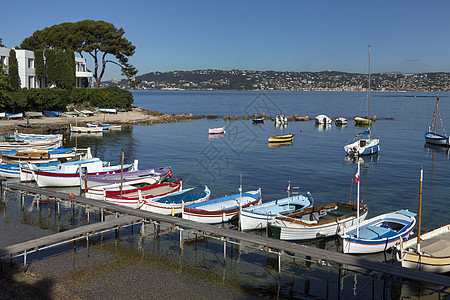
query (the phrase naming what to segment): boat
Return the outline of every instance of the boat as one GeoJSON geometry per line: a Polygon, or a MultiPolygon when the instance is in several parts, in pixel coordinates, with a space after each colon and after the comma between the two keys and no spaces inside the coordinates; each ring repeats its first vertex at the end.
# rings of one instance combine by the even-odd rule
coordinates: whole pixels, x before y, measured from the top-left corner
{"type": "Polygon", "coordinates": [[[171,193],[165,196],[160,197],[156,197],[148,198],[144,199],[140,208],[142,210],[148,211],[165,215],[172,215],[181,214],[182,210],[185,205],[192,205],[206,201],[210,198],[211,193],[208,187],[206,185],[202,186],[186,189],[171,193]]]}
{"type": "Polygon", "coordinates": [[[2,118],[2,119],[6,117],[6,112],[0,112],[0,118],[2,118]]]}
{"type": "Polygon", "coordinates": [[[416,214],[407,210],[400,210],[384,214],[366,220],[361,223],[345,228],[339,233],[342,243],[343,253],[358,254],[362,254],[382,252],[394,247],[411,234],[415,226],[416,222],[415,218],[416,214]]]}
{"type": "Polygon", "coordinates": [[[260,116],[256,116],[252,118],[252,122],[255,123],[264,123],[264,117],[260,116]]]}
{"type": "Polygon", "coordinates": [[[347,155],[361,156],[359,155],[370,155],[379,152],[379,138],[371,138],[371,123],[372,121],[370,117],[370,93],[371,89],[370,64],[370,44],[369,46],[369,60],[368,83],[368,114],[367,123],[368,129],[365,131],[357,135],[357,140],[349,143],[344,146],[344,149],[347,155]]]}
{"type": "Polygon", "coordinates": [[[343,126],[347,125],[348,121],[346,118],[342,117],[338,117],[337,119],[336,117],[335,124],[337,126],[343,126]]]}
{"type": "Polygon", "coordinates": [[[117,109],[113,108],[97,108],[98,111],[104,113],[118,114],[117,113],[117,109]]]}
{"type": "Polygon", "coordinates": [[[90,175],[98,175],[110,173],[117,173],[137,170],[137,160],[132,164],[127,164],[115,166],[104,166],[102,161],[97,158],[92,158],[86,160],[74,161],[63,163],[59,163],[54,170],[43,170],[32,164],[28,164],[31,171],[36,182],[39,187],[44,187],[55,186],[59,187],[80,186],[83,175],[87,174],[90,175]]]}
{"type": "MultiPolygon", "coordinates": [[[[30,176],[22,175],[21,168],[26,167],[27,167],[27,163],[25,162],[21,162],[17,164],[5,164],[1,163],[0,166],[0,176],[2,176],[8,178],[21,178],[21,181],[25,182],[32,181],[35,179],[32,177],[32,173],[30,173],[31,177],[30,176]],[[24,178],[22,181],[22,177],[24,178]]],[[[38,166],[41,167],[49,167],[50,169],[54,169],[59,162],[40,162],[35,164],[38,166]]]]}
{"type": "Polygon", "coordinates": [[[63,162],[63,160],[70,160],[77,156],[76,148],[55,148],[57,149],[39,150],[35,149],[23,150],[18,150],[13,153],[6,153],[2,152],[1,157],[2,163],[17,164],[21,161],[40,162],[47,161],[45,162],[58,161],[63,162]]]}
{"type": "Polygon", "coordinates": [[[94,175],[87,175],[83,176],[82,180],[81,187],[84,191],[87,187],[88,189],[101,185],[103,185],[123,182],[150,177],[158,177],[160,182],[166,181],[168,179],[172,177],[171,168],[169,167],[162,167],[158,168],[139,170],[131,171],[123,173],[110,174],[94,175]]]}
{"type": "Polygon", "coordinates": [[[332,119],[325,115],[321,114],[322,115],[318,115],[314,118],[316,123],[317,124],[321,124],[319,125],[326,124],[330,124],[332,123],[332,119]]]}
{"type": "Polygon", "coordinates": [[[62,141],[63,139],[63,135],[61,134],[38,134],[20,133],[17,131],[15,131],[13,136],[15,141],[20,141],[24,142],[29,141],[53,141],[57,140],[62,141]]]}
{"type": "Polygon", "coordinates": [[[82,133],[96,133],[104,131],[102,127],[96,127],[72,126],[72,124],[70,124],[70,130],[71,132],[82,133]]]}
{"type": "MultiPolygon", "coordinates": [[[[308,240],[336,235],[345,226],[350,226],[357,223],[357,204],[350,202],[344,203],[340,202],[336,202],[289,213],[285,215],[277,215],[275,219],[269,226],[274,237],[283,240],[308,240]]],[[[360,218],[364,219],[367,215],[368,210],[367,205],[363,204],[359,208],[359,212],[360,218]]]]}
{"type": "Polygon", "coordinates": [[[440,117],[440,112],[438,107],[439,95],[437,95],[436,100],[435,110],[433,116],[432,122],[432,126],[429,127],[427,132],[424,134],[426,143],[443,146],[445,146],[449,147],[450,145],[450,137],[446,135],[443,125],[441,115],[440,117]],[[436,129],[437,121],[438,117],[440,120],[440,122],[442,126],[443,134],[436,133],[436,129]]]}
{"type": "Polygon", "coordinates": [[[53,111],[47,110],[43,110],[43,112],[42,112],[44,116],[49,117],[59,117],[61,116],[61,112],[59,111],[53,111]]]}
{"type": "Polygon", "coordinates": [[[99,200],[103,200],[107,197],[113,194],[116,195],[115,191],[116,192],[131,190],[143,187],[160,183],[160,176],[149,176],[145,177],[139,178],[133,180],[121,181],[116,182],[102,185],[98,185],[90,188],[84,189],[86,198],[96,199],[99,200]]]}
{"type": "Polygon", "coordinates": [[[43,117],[43,113],[41,112],[36,112],[28,111],[24,113],[27,118],[41,118],[43,117]]]}
{"type": "Polygon", "coordinates": [[[421,229],[422,194],[423,169],[421,167],[420,178],[419,201],[419,206],[418,227],[417,236],[404,242],[403,241],[397,246],[396,257],[403,267],[434,273],[446,273],[450,272],[450,224],[445,225],[422,234],[421,229]]]}
{"type": "Polygon", "coordinates": [[[121,205],[124,205],[133,208],[139,208],[143,205],[143,201],[150,198],[155,198],[165,196],[178,191],[182,189],[182,178],[176,181],[157,184],[147,186],[129,190],[123,191],[108,192],[104,200],[104,201],[121,205]]]}
{"type": "Polygon", "coordinates": [[[294,137],[294,134],[288,134],[286,135],[269,136],[268,138],[268,142],[271,143],[279,143],[292,142],[294,137]]]}
{"type": "Polygon", "coordinates": [[[7,113],[6,111],[6,118],[9,119],[22,119],[23,117],[23,113],[18,113],[12,114],[14,113],[7,113]]]}
{"type": "Polygon", "coordinates": [[[87,116],[85,117],[93,116],[95,113],[89,110],[81,110],[80,113],[82,115],[87,116]]]}
{"type": "Polygon", "coordinates": [[[242,231],[267,228],[275,218],[277,214],[286,214],[293,211],[297,211],[314,206],[314,200],[309,192],[303,195],[297,194],[293,195],[289,195],[290,189],[290,185],[289,183],[288,193],[288,197],[244,208],[242,208],[239,215],[240,219],[240,228],[242,231]]]}
{"type": "Polygon", "coordinates": [[[214,224],[228,222],[239,213],[240,208],[244,208],[261,203],[261,194],[260,190],[255,190],[223,197],[212,199],[198,203],[184,206],[182,213],[182,218],[202,223],[214,224]]]}
{"type": "Polygon", "coordinates": [[[275,123],[278,124],[286,124],[288,121],[287,117],[283,114],[277,114],[275,117],[275,123]]]}
{"type": "Polygon", "coordinates": [[[109,131],[111,129],[111,125],[109,124],[92,124],[88,123],[87,122],[86,127],[93,128],[100,128],[105,131],[109,131]]]}
{"type": "Polygon", "coordinates": [[[224,134],[225,132],[225,127],[222,127],[218,128],[210,128],[208,132],[210,133],[208,134],[224,134]]]}

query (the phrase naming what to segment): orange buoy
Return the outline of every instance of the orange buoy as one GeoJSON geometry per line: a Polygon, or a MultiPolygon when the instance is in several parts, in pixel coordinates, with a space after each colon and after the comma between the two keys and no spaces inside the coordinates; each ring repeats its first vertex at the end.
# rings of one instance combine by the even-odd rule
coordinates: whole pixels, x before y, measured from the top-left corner
{"type": "Polygon", "coordinates": [[[69,196],[70,199],[74,199],[75,197],[74,193],[71,193],[69,196]]]}
{"type": "Polygon", "coordinates": [[[172,177],[173,174],[171,172],[167,175],[170,177],[172,177]]]}

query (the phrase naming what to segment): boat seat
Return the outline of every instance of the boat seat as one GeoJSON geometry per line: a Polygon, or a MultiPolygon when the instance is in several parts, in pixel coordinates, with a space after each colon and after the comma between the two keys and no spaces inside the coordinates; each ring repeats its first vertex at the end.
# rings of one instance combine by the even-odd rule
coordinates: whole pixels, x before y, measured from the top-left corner
{"type": "Polygon", "coordinates": [[[368,226],[364,228],[360,228],[359,237],[362,239],[372,240],[373,239],[379,239],[386,238],[396,233],[389,229],[384,227],[374,226],[368,226]]]}

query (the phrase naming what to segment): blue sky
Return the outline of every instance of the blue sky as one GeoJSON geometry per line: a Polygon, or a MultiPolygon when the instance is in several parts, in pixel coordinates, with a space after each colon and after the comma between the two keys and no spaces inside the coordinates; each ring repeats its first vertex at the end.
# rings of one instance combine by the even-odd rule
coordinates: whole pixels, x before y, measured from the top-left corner
{"type": "MultiPolygon", "coordinates": [[[[17,46],[35,31],[64,22],[75,22],[86,19],[104,20],[124,29],[126,38],[136,46],[136,52],[130,61],[139,70],[139,74],[155,71],[190,70],[212,68],[224,70],[234,69],[290,71],[314,71],[333,70],[358,73],[368,73],[368,45],[371,44],[371,72],[399,72],[408,73],[450,71],[450,1],[382,0],[372,1],[304,0],[268,1],[264,0],[190,1],[114,1],[44,1],[38,2],[25,0],[20,2],[20,6],[9,10],[0,17],[0,36],[7,47],[17,46]]],[[[104,79],[121,78],[119,69],[110,64],[104,79]]]]}

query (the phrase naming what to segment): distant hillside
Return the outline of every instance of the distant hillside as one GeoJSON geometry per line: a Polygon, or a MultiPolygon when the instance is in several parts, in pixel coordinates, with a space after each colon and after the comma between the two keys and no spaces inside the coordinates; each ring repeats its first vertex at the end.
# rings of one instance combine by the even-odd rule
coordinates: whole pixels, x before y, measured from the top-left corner
{"type": "MultiPolygon", "coordinates": [[[[140,83],[134,88],[139,89],[168,90],[269,90],[292,91],[359,91],[366,90],[368,85],[367,74],[348,73],[335,71],[309,72],[250,71],[242,70],[208,70],[153,72],[135,77],[140,83]]],[[[387,73],[379,73],[371,75],[371,88],[375,91],[431,91],[435,92],[442,91],[450,91],[449,83],[450,73],[433,73],[411,74],[387,73]]],[[[105,82],[104,86],[116,85],[128,89],[128,82],[123,80],[118,82],[105,82]]]]}

